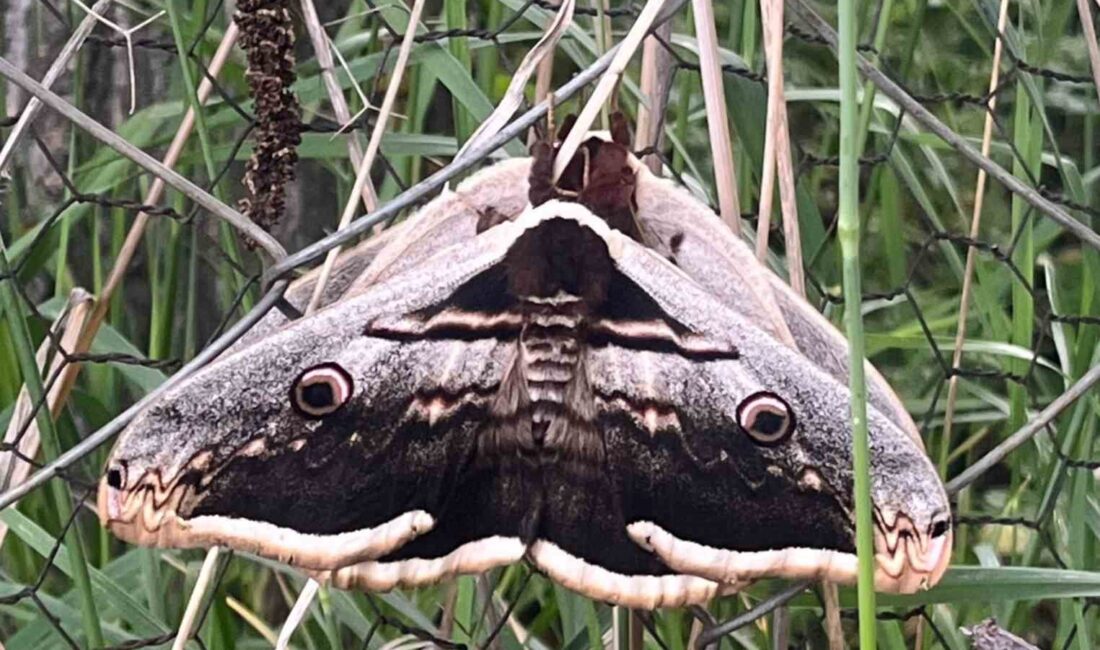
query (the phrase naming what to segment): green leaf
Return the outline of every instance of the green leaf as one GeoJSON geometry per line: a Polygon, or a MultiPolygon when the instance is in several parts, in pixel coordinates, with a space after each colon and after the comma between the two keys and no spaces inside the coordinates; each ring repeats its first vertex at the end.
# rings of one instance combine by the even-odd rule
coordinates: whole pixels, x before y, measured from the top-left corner
{"type": "MultiPolygon", "coordinates": [[[[89,567],[93,590],[104,612],[113,611],[130,625],[137,636],[153,636],[165,633],[171,628],[159,620],[130,595],[133,590],[122,585],[100,570],[89,567]]],[[[43,557],[47,557],[58,544],[57,540],[34,522],[14,508],[9,508],[0,512],[0,519],[10,528],[10,532],[14,534],[43,557]]],[[[65,574],[70,576],[71,562],[67,549],[62,545],[52,563],[65,574]]]]}

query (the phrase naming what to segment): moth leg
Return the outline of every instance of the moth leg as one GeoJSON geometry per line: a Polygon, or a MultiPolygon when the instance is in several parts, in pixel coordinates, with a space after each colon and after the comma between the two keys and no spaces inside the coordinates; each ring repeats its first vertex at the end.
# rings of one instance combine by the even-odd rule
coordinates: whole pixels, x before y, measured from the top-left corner
{"type": "Polygon", "coordinates": [[[647,521],[639,521],[628,525],[627,530],[631,539],[640,546],[652,552],[663,562],[674,570],[709,579],[727,585],[747,586],[759,577],[782,577],[792,579],[814,579],[848,583],[854,580],[857,572],[856,559],[853,554],[833,550],[792,547],[774,550],[750,551],[736,551],[717,548],[678,538],[654,523],[647,521]]]}

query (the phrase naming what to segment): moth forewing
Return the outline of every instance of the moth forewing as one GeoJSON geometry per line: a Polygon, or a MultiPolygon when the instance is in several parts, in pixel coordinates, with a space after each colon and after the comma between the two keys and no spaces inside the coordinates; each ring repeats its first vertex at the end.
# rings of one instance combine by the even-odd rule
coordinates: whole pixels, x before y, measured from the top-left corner
{"type": "MultiPolygon", "coordinates": [[[[439,505],[451,487],[448,471],[466,453],[464,432],[481,420],[476,403],[453,420],[454,436],[427,436],[422,422],[405,418],[414,391],[440,384],[437,361],[454,353],[455,344],[445,341],[400,341],[370,337],[364,333],[371,321],[431,307],[507,252],[507,233],[500,232],[450,253],[447,265],[436,265],[399,277],[286,326],[214,362],[140,414],[121,436],[110,457],[99,494],[100,519],[115,533],[136,543],[180,547],[222,544],[314,569],[331,569],[384,555],[431,528],[439,505]],[[337,367],[351,379],[349,403],[323,418],[306,418],[293,406],[294,382],[318,366],[337,367]]],[[[450,378],[451,384],[487,391],[502,362],[504,347],[488,342],[473,349],[474,358],[450,378]]]]}

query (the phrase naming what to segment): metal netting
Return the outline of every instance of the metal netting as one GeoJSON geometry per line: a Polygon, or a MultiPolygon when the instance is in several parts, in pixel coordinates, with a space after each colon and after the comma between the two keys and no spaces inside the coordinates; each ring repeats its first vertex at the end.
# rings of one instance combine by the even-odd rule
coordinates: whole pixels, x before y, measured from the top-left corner
{"type": "MultiPolygon", "coordinates": [[[[289,210],[272,232],[292,250],[322,241],[274,266],[197,203],[175,193],[145,205],[152,177],[47,109],[24,131],[16,131],[29,96],[10,82],[0,135],[20,139],[2,182],[5,310],[0,357],[0,419],[9,431],[0,448],[0,486],[10,491],[45,468],[57,477],[0,512],[0,639],[5,647],[158,647],[174,641],[203,558],[199,551],[133,550],[101,531],[90,502],[117,414],[158,389],[183,362],[208,360],[279,302],[286,274],[346,240],[327,235],[354,176],[346,142],[371,133],[374,111],[343,121],[331,110],[318,62],[295,8],[296,97],[302,106],[300,162],[286,188],[289,210]],[[80,347],[76,286],[102,292],[130,228],[141,219],[146,230],[94,345],[80,347]],[[20,329],[40,348],[41,379],[20,408],[20,329]],[[94,603],[100,630],[87,627],[87,603],[94,603]]],[[[962,647],[958,628],[990,617],[1045,646],[1074,647],[1096,637],[1098,507],[1095,370],[1100,318],[1096,297],[1070,291],[1095,281],[1098,252],[991,178],[980,237],[968,233],[974,165],[953,146],[931,140],[903,102],[882,90],[869,117],[861,174],[881,194],[864,196],[866,311],[872,358],[897,388],[920,425],[930,454],[947,479],[971,470],[973,483],[951,485],[957,535],[954,563],[996,568],[999,563],[1072,571],[1077,589],[1044,584],[1039,574],[999,588],[1035,588],[1018,602],[1003,595],[985,601],[884,604],[878,616],[898,640],[917,638],[923,647],[962,647]],[[974,336],[956,368],[953,342],[965,255],[976,251],[974,336]],[[952,377],[962,386],[956,404],[944,406],[952,377]],[[1004,445],[1016,431],[1029,431],[1022,444],[1004,445]],[[944,436],[944,417],[955,418],[952,437],[944,436]]],[[[323,591],[293,642],[298,647],[590,647],[614,643],[676,649],[695,642],[758,648],[781,632],[797,648],[825,645],[825,597],[819,585],[766,583],[703,608],[626,613],[572,596],[524,565],[429,588],[381,594],[323,591]]],[[[38,63],[12,58],[11,35],[4,55],[37,79],[70,36],[77,41],[76,62],[54,90],[147,152],[164,150],[197,82],[209,81],[212,96],[177,167],[214,198],[235,204],[257,121],[241,55],[219,73],[207,69],[232,13],[221,2],[174,8],[130,34],[96,19],[86,39],[75,39],[88,7],[49,1],[0,10],[10,25],[34,26],[38,63]],[[128,116],[123,99],[95,86],[125,91],[131,50],[139,111],[128,116]],[[174,80],[184,65],[195,74],[190,83],[174,80]]],[[[992,56],[972,42],[995,42],[995,2],[954,9],[969,31],[959,53],[975,70],[948,78],[919,73],[913,58],[934,58],[950,47],[942,12],[880,2],[865,18],[890,10],[908,36],[875,46],[871,30],[859,51],[913,100],[969,138],[993,115],[993,158],[1037,194],[1095,232],[1097,90],[1086,59],[1057,56],[1089,36],[1070,26],[1041,62],[1027,59],[1029,26],[1007,28],[1000,83],[985,93],[992,56]]],[[[541,0],[472,3],[461,27],[448,24],[445,7],[420,26],[413,49],[473,62],[466,80],[412,61],[400,118],[374,165],[372,180],[383,205],[357,228],[390,223],[431,197],[447,175],[457,175],[458,124],[494,100],[558,5],[541,0]]],[[[837,100],[829,36],[791,12],[784,32],[788,103],[810,301],[837,322],[841,304],[836,224],[837,100]]],[[[217,560],[205,598],[187,630],[197,647],[269,647],[305,580],[274,563],[226,554],[217,560]]],[[[715,206],[702,95],[690,21],[682,8],[667,31],[651,35],[670,59],[662,139],[637,152],[715,206]]],[[[319,6],[326,31],[348,61],[335,78],[354,107],[358,83],[372,106],[380,104],[404,31],[405,7],[357,0],[319,6]]],[[[758,177],[748,124],[762,130],[768,73],[747,36],[730,28],[722,68],[730,110],[745,223],[754,226],[758,177]]],[[[576,10],[576,29],[557,47],[554,88],[585,70],[593,80],[606,44],[588,37],[605,23],[617,39],[641,10],[631,3],[576,10]]],[[[137,25],[161,10],[158,2],[136,8],[103,2],[104,17],[118,25],[137,25]]],[[[505,137],[467,157],[461,168],[488,163],[505,137]]],[[[639,108],[636,92],[625,83],[617,105],[633,117],[639,108]]],[[[716,8],[723,25],[734,26],[745,3],[716,8]]],[[[772,219],[771,251],[784,252],[783,231],[772,219]]],[[[539,121],[541,104],[527,96],[527,126],[539,121]]],[[[557,111],[578,109],[589,84],[577,83],[579,94],[557,111]]],[[[527,142],[518,117],[510,145],[527,142]]]]}

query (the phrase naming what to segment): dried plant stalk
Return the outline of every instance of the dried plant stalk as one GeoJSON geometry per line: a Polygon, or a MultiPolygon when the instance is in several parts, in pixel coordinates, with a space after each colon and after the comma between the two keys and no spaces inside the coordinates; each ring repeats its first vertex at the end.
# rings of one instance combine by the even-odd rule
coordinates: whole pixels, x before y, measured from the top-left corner
{"type": "Polygon", "coordinates": [[[246,76],[254,102],[256,119],[255,147],[246,167],[244,182],[248,196],[240,201],[240,210],[253,221],[269,232],[278,222],[285,211],[285,187],[294,177],[294,169],[298,159],[297,148],[301,141],[300,129],[301,114],[297,99],[291,89],[296,77],[293,49],[295,38],[287,0],[240,0],[233,19],[240,29],[242,47],[248,52],[248,68],[246,76]]]}
{"type": "MultiPolygon", "coordinates": [[[[94,301],[93,297],[82,289],[77,288],[71,292],[65,308],[51,327],[52,334],[42,342],[36,355],[37,366],[44,370],[49,366],[49,373],[42,372],[42,376],[56,378],[48,388],[46,400],[52,417],[56,418],[63,404],[62,393],[67,391],[61,376],[70,364],[66,358],[67,354],[73,353],[86,323],[94,301]],[[55,340],[59,343],[60,351],[55,351],[55,340]]],[[[20,391],[12,410],[8,427],[3,440],[5,444],[14,445],[16,452],[0,453],[0,489],[6,490],[11,486],[22,483],[32,466],[24,460],[37,457],[40,441],[38,425],[34,419],[36,406],[31,400],[26,388],[20,391]]],[[[0,546],[9,528],[4,523],[0,521],[0,546]]]]}
{"type": "MultiPolygon", "coordinates": [[[[989,96],[984,124],[981,153],[984,157],[989,155],[994,121],[993,117],[996,106],[996,96],[994,92],[999,84],[1000,74],[1000,66],[1003,50],[1003,41],[1001,37],[1007,24],[1008,0],[1001,0],[989,87],[989,96]]],[[[977,250],[973,247],[968,247],[961,292],[957,330],[952,360],[952,370],[959,369],[967,330],[967,323],[977,250]]],[[[939,464],[944,465],[951,437],[958,390],[958,375],[953,373],[949,380],[945,409],[943,437],[939,464]]],[[[969,232],[969,237],[974,240],[979,234],[987,176],[985,169],[979,169],[976,183],[974,204],[969,232]]]]}
{"type": "MultiPolygon", "coordinates": [[[[335,64],[327,35],[321,22],[313,0],[300,0],[303,20],[310,38],[329,100],[338,121],[342,124],[348,124],[352,119],[348,104],[335,73],[335,64]]],[[[347,142],[349,158],[356,169],[362,163],[363,153],[358,133],[350,133],[347,142]]],[[[363,187],[361,195],[364,207],[369,213],[377,208],[378,200],[373,184],[368,180],[363,187]]]]}
{"type": "Polygon", "coordinates": [[[555,158],[553,180],[557,180],[577,151],[618,82],[634,54],[640,46],[643,39],[658,16],[665,0],[648,0],[634,23],[614,54],[608,67],[597,83],[588,101],[580,112],[572,128],[563,141],[555,158]]]}
{"type": "Polygon", "coordinates": [[[790,285],[801,297],[806,295],[795,186],[785,99],[783,72],[783,0],[760,0],[764,28],[763,32],[768,74],[768,95],[767,118],[756,246],[757,258],[763,261],[767,253],[775,180],[778,172],[781,205],[790,285]]]}
{"type": "Polygon", "coordinates": [[[713,7],[710,0],[692,0],[699,54],[700,67],[715,176],[715,183],[719,201],[719,214],[735,233],[740,233],[740,204],[733,158],[727,108],[723,88],[713,7]]]}
{"type": "MultiPolygon", "coordinates": [[[[652,147],[659,149],[662,144],[663,126],[674,69],[672,57],[658,38],[668,41],[671,35],[671,23],[666,23],[656,28],[655,33],[644,39],[641,72],[641,89],[642,101],[639,105],[635,138],[636,146],[642,150],[652,147]]],[[[662,165],[660,157],[654,153],[643,156],[642,161],[654,174],[660,174],[662,165]]]]}

